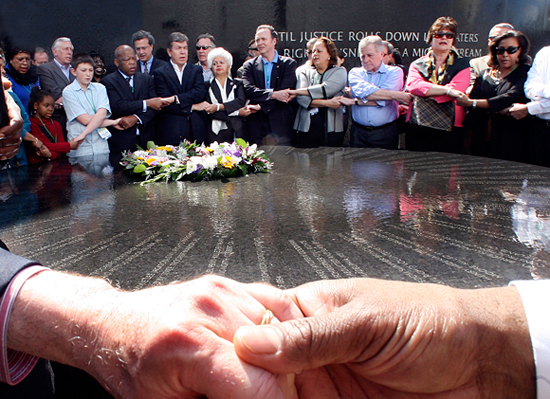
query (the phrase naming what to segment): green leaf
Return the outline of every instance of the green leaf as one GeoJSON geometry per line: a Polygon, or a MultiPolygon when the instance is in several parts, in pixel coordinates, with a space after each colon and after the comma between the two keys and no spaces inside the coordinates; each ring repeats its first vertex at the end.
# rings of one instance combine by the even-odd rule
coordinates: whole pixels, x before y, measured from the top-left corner
{"type": "Polygon", "coordinates": [[[156,149],[157,147],[157,145],[153,142],[155,141],[148,141],[147,144],[147,149],[156,149]]]}
{"type": "Polygon", "coordinates": [[[241,138],[237,138],[236,141],[236,143],[242,147],[242,148],[246,148],[248,145],[246,141],[241,138]]]}
{"type": "Polygon", "coordinates": [[[143,164],[139,164],[141,165],[136,165],[133,170],[134,173],[139,174],[145,172],[146,168],[147,167],[143,164]]]}
{"type": "Polygon", "coordinates": [[[243,164],[239,164],[238,166],[242,172],[244,177],[245,176],[246,176],[248,172],[248,168],[247,165],[243,164]]]}

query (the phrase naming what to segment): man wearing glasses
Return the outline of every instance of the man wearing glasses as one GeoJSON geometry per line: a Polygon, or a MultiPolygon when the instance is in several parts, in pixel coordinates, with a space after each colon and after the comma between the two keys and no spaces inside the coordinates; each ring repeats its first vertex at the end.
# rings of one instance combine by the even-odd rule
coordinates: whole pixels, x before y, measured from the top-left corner
{"type": "Polygon", "coordinates": [[[211,80],[213,76],[211,69],[208,66],[207,58],[209,53],[212,49],[216,47],[215,40],[214,36],[207,33],[198,36],[196,44],[197,57],[198,61],[196,65],[200,65],[202,68],[202,72],[204,81],[206,82],[211,80]]]}

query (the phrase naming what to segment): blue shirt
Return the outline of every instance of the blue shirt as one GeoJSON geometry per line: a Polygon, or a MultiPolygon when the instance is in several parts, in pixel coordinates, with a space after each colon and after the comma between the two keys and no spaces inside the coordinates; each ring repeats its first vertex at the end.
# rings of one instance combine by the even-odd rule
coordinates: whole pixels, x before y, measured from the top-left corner
{"type": "Polygon", "coordinates": [[[278,63],[279,58],[278,53],[275,49],[275,55],[272,61],[270,62],[266,60],[262,57],[262,60],[264,69],[265,89],[270,89],[271,87],[271,76],[273,68],[273,64],[278,63]]]}
{"type": "MultiPolygon", "coordinates": [[[[403,87],[403,73],[402,69],[396,66],[388,66],[382,63],[379,69],[375,73],[368,72],[362,67],[357,67],[350,70],[348,78],[350,86],[353,96],[367,102],[370,95],[381,89],[395,91],[401,91],[403,87]]],[[[381,126],[394,121],[398,118],[398,102],[394,100],[376,100],[377,106],[364,106],[352,105],[352,117],[354,121],[362,125],[371,127],[381,126]]]]}
{"type": "MultiPolygon", "coordinates": [[[[84,114],[95,115],[98,110],[102,108],[107,110],[106,119],[111,115],[110,105],[105,86],[99,83],[90,83],[85,93],[76,79],[70,85],[66,86],[63,92],[63,98],[64,106],[67,116],[67,132],[68,140],[74,139],[85,129],[85,125],[78,121],[77,117],[84,114]]],[[[78,156],[110,153],[107,141],[100,137],[99,132],[99,128],[87,136],[77,150],[71,150],[69,154],[70,157],[78,156]]]]}

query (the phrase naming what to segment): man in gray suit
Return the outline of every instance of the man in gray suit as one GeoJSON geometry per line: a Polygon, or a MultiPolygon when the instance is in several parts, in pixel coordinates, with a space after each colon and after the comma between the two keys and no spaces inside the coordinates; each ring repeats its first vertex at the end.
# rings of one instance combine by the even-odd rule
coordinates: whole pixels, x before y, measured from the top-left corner
{"type": "Polygon", "coordinates": [[[41,88],[51,92],[55,102],[54,104],[55,108],[53,118],[61,124],[65,137],[66,135],[66,116],[63,107],[63,99],[62,94],[63,90],[66,86],[74,81],[75,77],[70,72],[73,53],[74,48],[69,38],[62,37],[55,40],[52,46],[52,51],[55,58],[50,62],[40,65],[37,72],[40,79],[41,88]]]}

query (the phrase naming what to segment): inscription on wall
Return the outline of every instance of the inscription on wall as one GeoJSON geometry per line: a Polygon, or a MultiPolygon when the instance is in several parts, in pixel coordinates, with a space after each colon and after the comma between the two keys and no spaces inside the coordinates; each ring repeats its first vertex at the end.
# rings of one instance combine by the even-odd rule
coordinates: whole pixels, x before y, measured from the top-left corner
{"type": "MultiPolygon", "coordinates": [[[[313,38],[325,36],[334,41],[337,47],[342,50],[346,59],[358,57],[358,50],[357,46],[360,40],[369,35],[378,35],[384,40],[391,42],[402,55],[405,60],[409,62],[426,54],[430,48],[426,45],[427,32],[411,31],[381,31],[377,30],[369,31],[351,31],[289,31],[279,32],[279,43],[283,55],[299,60],[307,58],[306,49],[306,42],[313,38]]],[[[455,41],[455,46],[461,56],[472,58],[479,57],[486,53],[485,37],[481,34],[476,32],[464,32],[459,33],[455,41]]]]}

